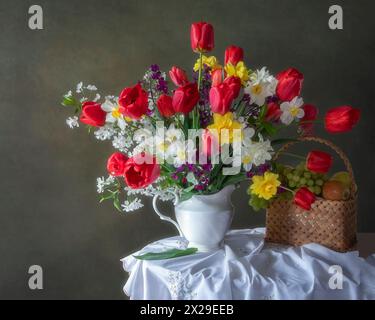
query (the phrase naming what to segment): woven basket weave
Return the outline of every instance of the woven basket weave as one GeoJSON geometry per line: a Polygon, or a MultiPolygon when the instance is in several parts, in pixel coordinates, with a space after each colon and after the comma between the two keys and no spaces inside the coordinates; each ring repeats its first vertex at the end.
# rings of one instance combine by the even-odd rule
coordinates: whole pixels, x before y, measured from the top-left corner
{"type": "Polygon", "coordinates": [[[309,243],[318,243],[337,251],[343,252],[355,249],[356,244],[357,188],[354,178],[352,167],[348,159],[342,150],[329,141],[315,137],[303,137],[294,142],[287,143],[274,155],[274,161],[286,150],[296,143],[304,141],[314,141],[326,145],[335,151],[343,161],[350,176],[352,183],[350,196],[348,200],[338,201],[327,200],[319,198],[314,202],[310,211],[306,211],[295,205],[292,200],[276,200],[272,202],[267,210],[266,223],[266,235],[265,240],[269,242],[286,244],[298,246],[309,243]]]}

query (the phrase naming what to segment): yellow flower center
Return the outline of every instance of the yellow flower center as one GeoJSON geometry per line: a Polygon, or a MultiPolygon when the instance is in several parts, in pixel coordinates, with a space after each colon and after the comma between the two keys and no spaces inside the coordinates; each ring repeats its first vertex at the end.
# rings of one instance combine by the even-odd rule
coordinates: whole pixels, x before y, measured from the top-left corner
{"type": "Polygon", "coordinates": [[[252,93],[256,95],[257,95],[261,94],[262,90],[262,86],[259,84],[255,85],[252,87],[252,93]]]}
{"type": "Polygon", "coordinates": [[[294,117],[296,117],[299,111],[299,108],[295,106],[294,106],[290,108],[290,114],[294,117]]]}
{"type": "Polygon", "coordinates": [[[116,119],[121,117],[123,115],[119,112],[119,108],[117,108],[113,110],[112,111],[111,113],[113,117],[116,118],[116,119]]]}
{"type": "Polygon", "coordinates": [[[158,144],[157,143],[157,147],[158,151],[163,152],[165,152],[167,149],[167,144],[163,142],[162,142],[158,144]]]}
{"type": "Polygon", "coordinates": [[[244,156],[242,160],[243,164],[246,164],[244,165],[251,163],[252,159],[252,157],[248,155],[244,156]]]}

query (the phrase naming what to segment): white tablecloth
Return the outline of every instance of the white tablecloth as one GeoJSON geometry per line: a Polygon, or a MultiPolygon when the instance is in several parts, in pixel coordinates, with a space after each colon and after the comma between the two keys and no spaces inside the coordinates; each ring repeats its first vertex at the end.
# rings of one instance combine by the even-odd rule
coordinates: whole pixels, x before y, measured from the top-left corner
{"type": "MultiPolygon", "coordinates": [[[[359,256],[357,251],[346,253],[339,253],[316,244],[310,244],[298,247],[264,244],[264,228],[257,229],[235,230],[229,232],[225,238],[225,244],[222,249],[208,253],[199,253],[172,259],[147,261],[137,260],[131,255],[121,260],[124,268],[130,274],[123,291],[132,299],[235,299],[239,300],[246,299],[375,299],[375,253],[364,260],[359,256]],[[335,265],[342,268],[342,278],[337,267],[329,268],[335,265]],[[343,281],[340,290],[340,276],[343,281]]],[[[173,248],[186,248],[185,239],[178,237],[173,237],[154,242],[135,254],[161,251],[173,248]]]]}

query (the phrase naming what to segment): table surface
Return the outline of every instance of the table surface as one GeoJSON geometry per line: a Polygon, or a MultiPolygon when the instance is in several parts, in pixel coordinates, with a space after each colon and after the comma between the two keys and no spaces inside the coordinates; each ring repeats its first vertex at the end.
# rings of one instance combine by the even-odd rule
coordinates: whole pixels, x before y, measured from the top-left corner
{"type": "MultiPolygon", "coordinates": [[[[317,244],[309,244],[298,247],[264,243],[264,227],[255,229],[231,230],[225,237],[224,245],[221,249],[207,253],[199,253],[172,259],[146,261],[138,260],[131,255],[122,259],[124,269],[129,273],[129,278],[124,287],[124,292],[132,299],[210,299],[214,300],[221,299],[335,299],[375,299],[375,234],[358,234],[358,251],[343,253],[336,252],[317,244]],[[334,285],[341,281],[342,287],[332,288],[332,280],[334,285]],[[339,278],[331,280],[338,275],[334,272],[339,272],[339,278]]],[[[187,241],[180,237],[172,237],[151,243],[137,253],[156,252],[164,251],[173,248],[186,248],[187,241]]]]}

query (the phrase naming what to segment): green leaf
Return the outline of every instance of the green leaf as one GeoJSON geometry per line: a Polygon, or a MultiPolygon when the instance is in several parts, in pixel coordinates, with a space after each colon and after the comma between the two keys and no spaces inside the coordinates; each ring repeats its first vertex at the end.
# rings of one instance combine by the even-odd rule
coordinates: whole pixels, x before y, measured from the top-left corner
{"type": "Polygon", "coordinates": [[[141,260],[158,260],[169,259],[183,256],[190,255],[196,253],[198,249],[196,248],[188,248],[183,250],[179,249],[173,249],[162,252],[158,252],[156,253],[152,252],[137,256],[134,255],[135,258],[141,260]]]}
{"type": "Polygon", "coordinates": [[[106,200],[108,200],[114,198],[114,194],[110,193],[112,194],[109,194],[101,196],[100,200],[100,204],[101,203],[106,200]]]}
{"type": "Polygon", "coordinates": [[[114,207],[120,212],[122,212],[122,211],[119,198],[117,197],[115,197],[113,203],[114,207]]]}
{"type": "Polygon", "coordinates": [[[77,107],[80,103],[72,96],[64,96],[63,99],[64,100],[60,103],[64,106],[72,106],[77,107]]]}
{"type": "Polygon", "coordinates": [[[194,194],[193,192],[188,192],[190,193],[182,193],[180,199],[181,201],[185,201],[190,199],[194,194]]]}
{"type": "Polygon", "coordinates": [[[263,126],[264,130],[266,131],[268,135],[272,136],[276,134],[278,132],[278,128],[273,125],[272,124],[268,122],[264,122],[262,126],[263,126]]]}
{"type": "Polygon", "coordinates": [[[267,208],[268,204],[268,201],[253,194],[251,194],[251,198],[249,202],[249,204],[255,211],[259,211],[259,210],[267,208]]]}
{"type": "Polygon", "coordinates": [[[232,184],[236,184],[246,180],[248,179],[246,175],[247,174],[241,173],[236,175],[231,176],[227,176],[229,177],[225,179],[223,184],[222,186],[224,189],[224,187],[232,184]]]}
{"type": "Polygon", "coordinates": [[[183,192],[187,193],[193,190],[195,186],[193,185],[192,185],[188,187],[184,189],[183,188],[183,192]]]}
{"type": "Polygon", "coordinates": [[[263,120],[267,112],[267,106],[266,104],[262,106],[260,111],[258,119],[259,119],[263,120]]]}

